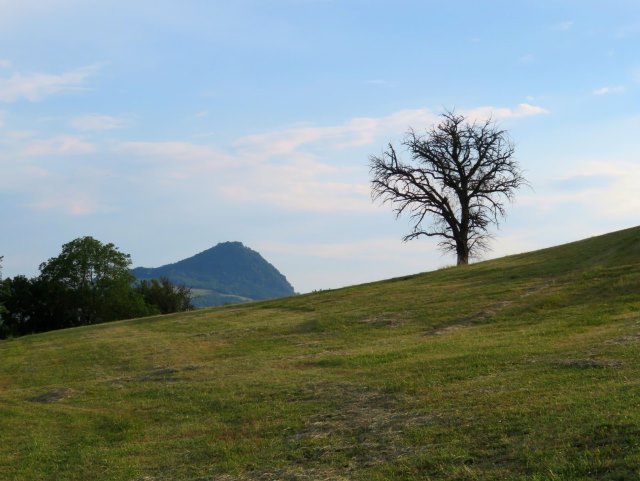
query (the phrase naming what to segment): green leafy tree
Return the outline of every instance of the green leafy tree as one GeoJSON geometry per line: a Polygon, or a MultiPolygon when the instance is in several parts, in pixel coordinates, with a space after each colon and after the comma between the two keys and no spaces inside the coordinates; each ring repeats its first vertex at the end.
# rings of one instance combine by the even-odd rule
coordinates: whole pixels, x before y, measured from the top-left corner
{"type": "Polygon", "coordinates": [[[54,329],[57,327],[50,323],[59,321],[64,318],[58,313],[53,313],[56,305],[60,303],[60,298],[50,293],[45,294],[41,288],[46,286],[35,279],[29,279],[24,276],[20,275],[13,278],[8,278],[4,280],[5,294],[5,311],[2,317],[3,321],[0,337],[17,336],[54,329]],[[57,304],[42,302],[47,299],[56,300],[57,304]]]}
{"type": "Polygon", "coordinates": [[[133,289],[134,277],[129,273],[130,256],[119,251],[113,243],[104,244],[88,235],[63,245],[61,254],[40,265],[41,274],[39,280],[48,285],[49,289],[57,292],[58,301],[63,301],[64,309],[65,325],[82,325],[146,315],[148,311],[141,295],[133,289]]]}
{"type": "Polygon", "coordinates": [[[147,305],[153,308],[162,314],[192,310],[194,307],[191,301],[191,289],[184,286],[175,286],[166,276],[159,279],[143,280],[136,286],[136,291],[141,294],[147,305]]]}
{"type": "Polygon", "coordinates": [[[2,266],[1,264],[4,256],[0,256],[0,330],[1,328],[2,320],[1,316],[6,313],[6,309],[4,305],[6,301],[6,287],[2,278],[2,266]]]}

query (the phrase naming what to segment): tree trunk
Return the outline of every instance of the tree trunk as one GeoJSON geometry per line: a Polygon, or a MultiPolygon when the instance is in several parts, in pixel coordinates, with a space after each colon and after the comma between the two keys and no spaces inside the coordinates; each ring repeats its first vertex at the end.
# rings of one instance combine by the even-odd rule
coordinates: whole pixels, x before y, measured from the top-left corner
{"type": "Polygon", "coordinates": [[[459,196],[461,217],[460,215],[460,222],[456,239],[457,265],[467,265],[469,260],[469,242],[468,242],[470,227],[470,221],[469,200],[467,195],[468,189],[467,183],[464,178],[461,182],[464,191],[459,196]]]}
{"type": "Polygon", "coordinates": [[[460,231],[459,237],[456,240],[457,264],[458,266],[463,265],[467,265],[469,260],[468,234],[468,231],[465,229],[460,231]]]}

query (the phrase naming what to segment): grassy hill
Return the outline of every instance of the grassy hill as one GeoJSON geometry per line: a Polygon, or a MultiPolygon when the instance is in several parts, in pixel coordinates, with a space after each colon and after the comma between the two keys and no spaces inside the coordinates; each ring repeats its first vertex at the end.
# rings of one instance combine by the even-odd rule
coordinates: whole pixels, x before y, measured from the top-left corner
{"type": "Polygon", "coordinates": [[[613,480],[640,479],[640,227],[557,247],[458,268],[289,298],[67,330],[0,342],[0,479],[13,480],[239,481],[243,480],[613,480]]]}

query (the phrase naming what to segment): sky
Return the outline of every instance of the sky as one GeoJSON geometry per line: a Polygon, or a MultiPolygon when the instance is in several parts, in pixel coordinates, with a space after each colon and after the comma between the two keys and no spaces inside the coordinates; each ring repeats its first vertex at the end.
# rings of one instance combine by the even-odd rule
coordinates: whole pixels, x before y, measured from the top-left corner
{"type": "Polygon", "coordinates": [[[447,2],[426,0],[0,0],[0,251],[3,277],[38,275],[39,264],[59,254],[63,244],[86,234],[131,255],[133,266],[155,267],[186,258],[224,241],[239,241],[259,252],[286,276],[298,293],[340,287],[437,269],[455,264],[455,257],[438,251],[436,240],[423,238],[404,243],[400,240],[411,228],[407,218],[395,219],[390,207],[371,200],[369,156],[380,154],[389,142],[399,146],[408,128],[426,132],[446,109],[473,119],[491,118],[507,131],[516,147],[516,157],[531,187],[519,189],[482,260],[543,248],[640,224],[640,3],[636,0],[500,0],[447,2]]]}

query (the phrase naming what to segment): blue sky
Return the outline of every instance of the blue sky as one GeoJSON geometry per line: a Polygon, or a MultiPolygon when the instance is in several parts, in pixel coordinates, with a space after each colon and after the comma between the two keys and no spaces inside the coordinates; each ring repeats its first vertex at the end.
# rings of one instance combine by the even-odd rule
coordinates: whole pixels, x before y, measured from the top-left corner
{"type": "Polygon", "coordinates": [[[299,292],[342,286],[430,270],[456,262],[428,239],[400,242],[409,227],[406,219],[395,220],[389,208],[370,201],[368,156],[380,153],[389,140],[397,144],[407,129],[426,130],[446,108],[478,120],[490,116],[511,134],[518,160],[533,188],[520,190],[484,259],[545,247],[640,224],[640,3],[636,1],[542,0],[531,1],[249,0],[240,1],[0,0],[0,255],[4,255],[3,276],[38,275],[38,264],[59,253],[62,244],[85,234],[113,244],[132,256],[134,266],[154,267],[190,256],[223,241],[237,240],[256,250],[282,271],[299,292]]]}

